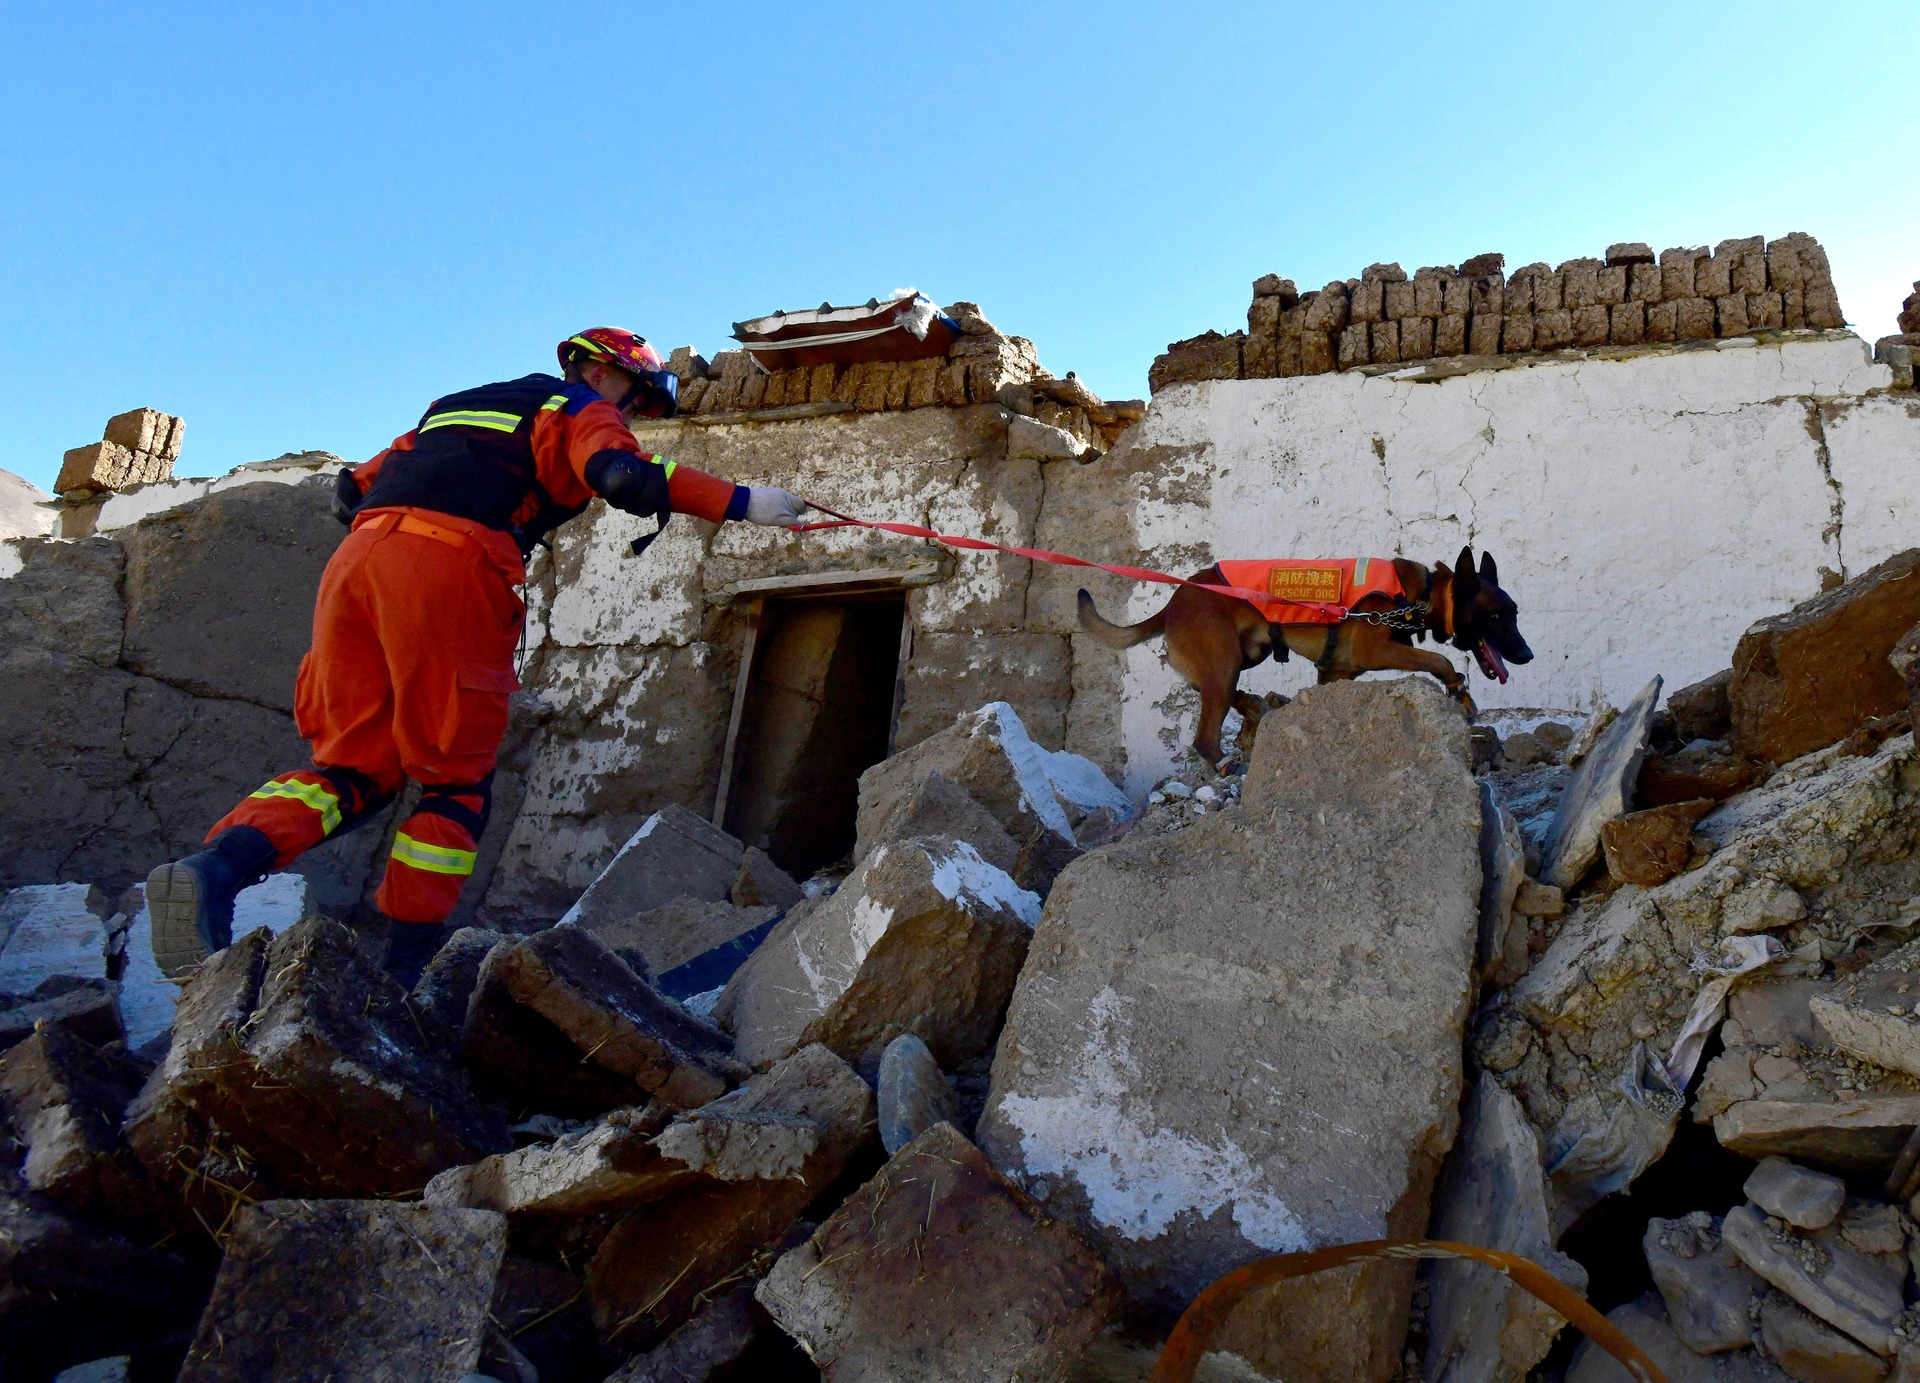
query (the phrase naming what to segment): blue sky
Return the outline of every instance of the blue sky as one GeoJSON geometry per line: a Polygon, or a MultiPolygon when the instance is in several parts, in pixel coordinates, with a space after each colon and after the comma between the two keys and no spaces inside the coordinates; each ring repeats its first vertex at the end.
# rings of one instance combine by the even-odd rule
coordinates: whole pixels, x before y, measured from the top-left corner
{"type": "Polygon", "coordinates": [[[1499,249],[1512,265],[1598,253],[1618,239],[1669,245],[1805,229],[1828,246],[1844,310],[1864,336],[1884,335],[1920,267],[1920,179],[1910,111],[1920,59],[1920,13],[1910,5],[1005,5],[281,4],[24,5],[8,13],[0,64],[0,465],[47,486],[63,450],[97,438],[108,414],[144,404],[187,418],[186,474],[313,447],[360,459],[409,426],[436,393],[550,366],[553,342],[590,323],[628,324],[662,345],[723,349],[733,319],[917,286],[941,302],[965,298],[1108,397],[1144,396],[1147,365],[1169,339],[1243,323],[1252,278],[1273,270],[1313,286],[1385,259],[1413,268],[1499,249]]]}

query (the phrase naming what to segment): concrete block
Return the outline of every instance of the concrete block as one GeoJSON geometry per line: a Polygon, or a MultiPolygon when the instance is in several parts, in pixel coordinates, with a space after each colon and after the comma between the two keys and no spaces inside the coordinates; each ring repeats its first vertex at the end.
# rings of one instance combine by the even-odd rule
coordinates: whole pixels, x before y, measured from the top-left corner
{"type": "Polygon", "coordinates": [[[1847,1194],[1845,1182],[1840,1178],[1799,1166],[1781,1157],[1764,1158],[1747,1179],[1743,1188],[1750,1201],[1763,1212],[1784,1220],[1797,1229],[1811,1231],[1822,1229],[1836,1220],[1845,1206],[1847,1194]]]}
{"type": "Polygon", "coordinates": [[[724,903],[745,851],[742,843],[684,807],[672,804],[649,817],[561,920],[591,929],[605,921],[627,921],[681,898],[724,903]]]}
{"type": "Polygon", "coordinates": [[[1684,1345],[1703,1355],[1747,1348],[1752,1334],[1751,1309],[1754,1299],[1766,1289],[1764,1283],[1746,1267],[1723,1241],[1718,1220],[1705,1212],[1694,1212],[1677,1219],[1650,1218],[1643,1240],[1643,1249],[1650,1272],[1664,1302],[1673,1330],[1684,1345]]]}

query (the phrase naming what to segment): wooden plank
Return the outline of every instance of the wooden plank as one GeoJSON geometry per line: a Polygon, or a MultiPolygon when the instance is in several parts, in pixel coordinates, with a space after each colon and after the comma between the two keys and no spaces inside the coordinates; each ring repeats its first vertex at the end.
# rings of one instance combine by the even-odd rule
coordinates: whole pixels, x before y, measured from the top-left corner
{"type": "Polygon", "coordinates": [[[733,701],[724,744],[723,755],[711,821],[718,829],[725,830],[725,818],[733,781],[738,739],[743,717],[758,640],[765,617],[765,605],[759,605],[747,612],[747,623],[742,635],[733,701]]]}
{"type": "Polygon", "coordinates": [[[929,564],[903,569],[881,569],[858,571],[813,573],[745,580],[726,587],[714,597],[717,603],[773,598],[792,599],[816,597],[839,597],[869,591],[901,590],[929,585],[944,579],[948,569],[944,564],[929,564]]]}

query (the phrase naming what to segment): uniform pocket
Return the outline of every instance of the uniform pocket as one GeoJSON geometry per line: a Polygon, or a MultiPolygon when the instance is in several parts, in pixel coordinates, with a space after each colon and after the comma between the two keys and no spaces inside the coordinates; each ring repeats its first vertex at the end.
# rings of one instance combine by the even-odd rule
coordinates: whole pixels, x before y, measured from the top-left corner
{"type": "Polygon", "coordinates": [[[450,754],[464,756],[490,754],[496,751],[507,727],[509,697],[520,685],[511,666],[464,664],[457,669],[456,694],[452,701],[450,724],[444,727],[442,750],[450,754]]]}

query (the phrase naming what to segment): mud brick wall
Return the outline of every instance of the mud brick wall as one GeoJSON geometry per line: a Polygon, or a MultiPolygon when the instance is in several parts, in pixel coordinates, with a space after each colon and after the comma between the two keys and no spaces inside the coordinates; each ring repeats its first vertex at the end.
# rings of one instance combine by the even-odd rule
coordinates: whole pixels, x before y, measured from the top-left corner
{"type": "Polygon", "coordinates": [[[1293,282],[1270,274],[1255,282],[1246,332],[1212,333],[1171,344],[1150,370],[1150,387],[1204,379],[1290,377],[1466,356],[1486,357],[1587,348],[1625,348],[1746,336],[1758,331],[1838,329],[1844,325],[1826,254],[1811,236],[1795,232],[1769,242],[1758,236],[1723,241],[1714,247],[1671,248],[1657,255],[1644,243],[1614,243],[1603,258],[1577,258],[1553,268],[1537,262],[1504,274],[1504,255],[1482,254],[1457,265],[1419,268],[1410,278],[1398,264],[1373,264],[1358,277],[1300,294],[1293,282]]]}

